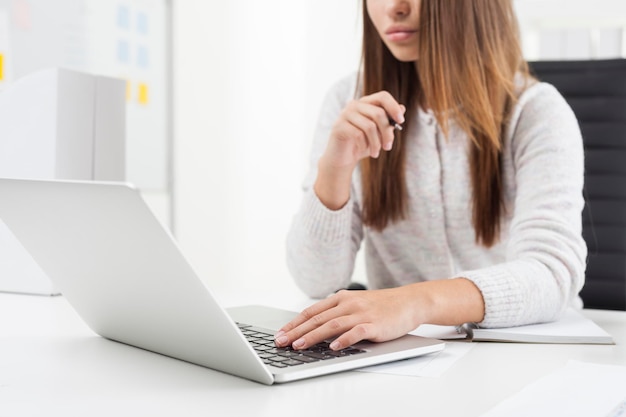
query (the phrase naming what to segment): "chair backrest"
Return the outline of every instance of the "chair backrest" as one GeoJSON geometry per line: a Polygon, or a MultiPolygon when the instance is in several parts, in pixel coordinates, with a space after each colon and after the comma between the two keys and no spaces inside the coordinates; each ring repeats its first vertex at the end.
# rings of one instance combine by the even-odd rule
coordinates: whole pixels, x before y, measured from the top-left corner
{"type": "Polygon", "coordinates": [[[555,86],[567,100],[577,117],[581,128],[585,150],[585,193],[586,203],[583,215],[583,235],[589,250],[585,287],[580,293],[586,308],[626,310],[626,59],[570,61],[539,61],[530,63],[532,73],[539,79],[555,86]]]}

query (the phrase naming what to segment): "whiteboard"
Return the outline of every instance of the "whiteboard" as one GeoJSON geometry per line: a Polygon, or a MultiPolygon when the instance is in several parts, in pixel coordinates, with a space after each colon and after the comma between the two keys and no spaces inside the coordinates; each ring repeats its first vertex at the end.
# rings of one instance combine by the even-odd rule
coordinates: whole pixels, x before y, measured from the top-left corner
{"type": "Polygon", "coordinates": [[[0,0],[0,87],[18,78],[43,68],[62,67],[98,75],[104,75],[121,79],[126,82],[127,125],[126,130],[126,167],[127,179],[141,190],[153,194],[170,194],[170,134],[169,79],[168,2],[164,0],[53,0],[0,0]]]}

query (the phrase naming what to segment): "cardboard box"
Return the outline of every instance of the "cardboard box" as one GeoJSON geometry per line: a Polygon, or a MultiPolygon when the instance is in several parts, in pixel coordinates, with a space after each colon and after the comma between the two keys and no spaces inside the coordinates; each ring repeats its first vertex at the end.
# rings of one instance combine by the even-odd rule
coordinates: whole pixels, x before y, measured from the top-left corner
{"type": "MultiPolygon", "coordinates": [[[[39,71],[9,84],[0,91],[0,177],[19,178],[125,181],[125,130],[125,81],[63,69],[55,68],[39,71]]],[[[0,291],[35,294],[57,294],[49,280],[0,219],[0,291]]]]}

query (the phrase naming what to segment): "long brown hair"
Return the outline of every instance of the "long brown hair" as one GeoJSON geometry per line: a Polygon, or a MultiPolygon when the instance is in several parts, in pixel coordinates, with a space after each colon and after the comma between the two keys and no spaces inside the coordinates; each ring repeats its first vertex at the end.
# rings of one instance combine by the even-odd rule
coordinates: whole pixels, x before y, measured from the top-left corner
{"type": "MultiPolygon", "coordinates": [[[[450,118],[471,138],[469,159],[472,190],[472,216],[476,241],[488,247],[496,243],[500,232],[500,221],[503,211],[501,160],[502,138],[516,97],[515,76],[520,73],[529,78],[528,68],[521,51],[518,26],[511,0],[422,0],[420,9],[419,58],[417,62],[402,62],[396,59],[382,41],[369,17],[365,0],[363,0],[363,41],[361,77],[362,94],[367,95],[382,90],[389,91],[398,101],[407,107],[407,114],[414,114],[418,105],[432,109],[444,135],[448,135],[450,118]]],[[[390,223],[406,218],[408,200],[405,175],[405,147],[402,136],[410,129],[411,118],[407,118],[403,132],[397,132],[392,151],[382,153],[378,159],[366,158],[360,163],[363,186],[363,222],[379,232],[390,223]]]]}

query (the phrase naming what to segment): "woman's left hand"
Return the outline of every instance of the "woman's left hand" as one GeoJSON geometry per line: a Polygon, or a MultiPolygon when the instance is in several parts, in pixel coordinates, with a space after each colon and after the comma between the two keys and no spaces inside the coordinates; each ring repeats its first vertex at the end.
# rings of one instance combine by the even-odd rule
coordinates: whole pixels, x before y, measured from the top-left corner
{"type": "MultiPolygon", "coordinates": [[[[305,309],[293,320],[284,326],[277,332],[275,340],[277,346],[282,347],[290,345],[295,349],[305,349],[317,343],[338,336],[329,346],[334,350],[339,350],[363,340],[378,342],[390,340],[400,337],[413,330],[424,321],[412,307],[416,301],[409,286],[390,289],[358,291],[349,291],[343,290],[305,309]]],[[[421,307],[419,311],[428,311],[421,307]]]]}

